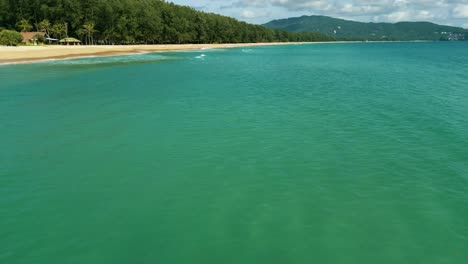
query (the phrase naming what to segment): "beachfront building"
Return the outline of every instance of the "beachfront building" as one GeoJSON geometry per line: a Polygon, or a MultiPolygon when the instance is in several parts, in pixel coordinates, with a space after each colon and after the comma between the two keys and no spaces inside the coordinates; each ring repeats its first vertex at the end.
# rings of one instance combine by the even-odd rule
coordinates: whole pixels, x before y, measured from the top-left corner
{"type": "Polygon", "coordinates": [[[68,38],[61,39],[59,42],[61,45],[67,45],[67,46],[71,45],[75,46],[76,45],[80,45],[81,43],[81,41],[75,38],[68,37],[68,38]]]}
{"type": "Polygon", "coordinates": [[[45,38],[48,44],[57,44],[59,40],[54,38],[52,38],[47,34],[45,34],[45,38]]]}
{"type": "Polygon", "coordinates": [[[37,35],[40,35],[44,37],[45,39],[45,33],[43,32],[21,32],[21,34],[23,38],[22,43],[27,44],[33,45],[37,45],[38,43],[37,35]]]}

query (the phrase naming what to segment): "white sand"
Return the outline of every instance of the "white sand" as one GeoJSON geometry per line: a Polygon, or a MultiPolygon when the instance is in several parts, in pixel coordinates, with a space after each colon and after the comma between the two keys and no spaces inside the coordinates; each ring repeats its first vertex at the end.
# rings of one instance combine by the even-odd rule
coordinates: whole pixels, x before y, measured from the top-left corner
{"type": "Polygon", "coordinates": [[[179,45],[175,44],[167,45],[119,45],[87,46],[60,46],[56,45],[48,46],[26,46],[12,47],[0,46],[0,64],[21,63],[52,59],[62,59],[89,56],[106,56],[124,54],[130,54],[146,52],[161,52],[185,50],[195,50],[207,48],[226,48],[239,47],[262,46],[276,45],[299,44],[305,44],[303,43],[246,43],[244,44],[183,44],[179,45]]]}

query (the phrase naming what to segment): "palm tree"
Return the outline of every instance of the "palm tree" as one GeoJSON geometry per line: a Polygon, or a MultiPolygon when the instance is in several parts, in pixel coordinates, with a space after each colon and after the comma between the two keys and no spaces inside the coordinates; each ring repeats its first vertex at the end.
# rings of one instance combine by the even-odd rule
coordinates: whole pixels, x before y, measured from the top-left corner
{"type": "Polygon", "coordinates": [[[94,42],[93,38],[93,34],[96,32],[98,32],[93,28],[95,28],[95,24],[91,22],[84,24],[83,27],[86,32],[87,35],[86,40],[87,45],[91,44],[92,46],[94,42]]]}
{"type": "Polygon", "coordinates": [[[50,32],[49,31],[51,26],[51,22],[50,24],[49,20],[45,19],[39,23],[38,26],[38,30],[42,32],[45,32],[48,36],[50,32]]]}
{"type": "Polygon", "coordinates": [[[27,32],[31,31],[33,27],[29,22],[29,21],[23,18],[24,19],[22,19],[16,24],[18,28],[21,32],[27,32]]]}
{"type": "Polygon", "coordinates": [[[66,29],[65,24],[64,24],[58,23],[60,24],[55,24],[50,28],[50,32],[54,34],[54,36],[58,37],[60,40],[62,37],[62,36],[66,35],[66,29]]]}

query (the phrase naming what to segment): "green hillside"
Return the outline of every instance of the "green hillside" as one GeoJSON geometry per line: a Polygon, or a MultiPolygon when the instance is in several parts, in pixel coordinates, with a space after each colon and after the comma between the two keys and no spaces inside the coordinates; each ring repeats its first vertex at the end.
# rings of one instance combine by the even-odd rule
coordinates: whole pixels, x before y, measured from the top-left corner
{"type": "Polygon", "coordinates": [[[277,20],[272,21],[264,25],[269,28],[286,30],[292,32],[319,32],[333,37],[339,40],[431,40],[468,40],[468,30],[459,27],[443,26],[428,22],[413,22],[385,23],[367,23],[351,21],[324,16],[303,16],[299,17],[277,20]]]}
{"type": "Polygon", "coordinates": [[[20,31],[41,31],[46,32],[52,37],[61,39],[67,36],[78,38],[87,44],[149,44],[172,43],[231,43],[254,42],[321,41],[334,40],[328,36],[316,33],[293,33],[280,30],[268,29],[259,25],[254,25],[239,21],[232,18],[215,14],[201,12],[189,7],[177,5],[160,0],[19,0],[0,0],[0,29],[14,29],[20,31]]]}

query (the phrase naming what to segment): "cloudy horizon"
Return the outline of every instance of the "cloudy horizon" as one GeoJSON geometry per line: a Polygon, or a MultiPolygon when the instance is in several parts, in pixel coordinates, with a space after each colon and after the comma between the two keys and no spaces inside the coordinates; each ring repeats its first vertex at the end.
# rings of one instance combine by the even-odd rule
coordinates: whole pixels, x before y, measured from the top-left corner
{"type": "Polygon", "coordinates": [[[445,25],[457,26],[461,27],[468,28],[468,0],[352,0],[219,0],[215,1],[205,0],[170,0],[176,4],[187,5],[199,10],[230,16],[247,22],[259,24],[265,23],[275,19],[280,19],[305,15],[322,15],[351,20],[365,22],[388,22],[411,21],[427,21],[445,25]]]}

